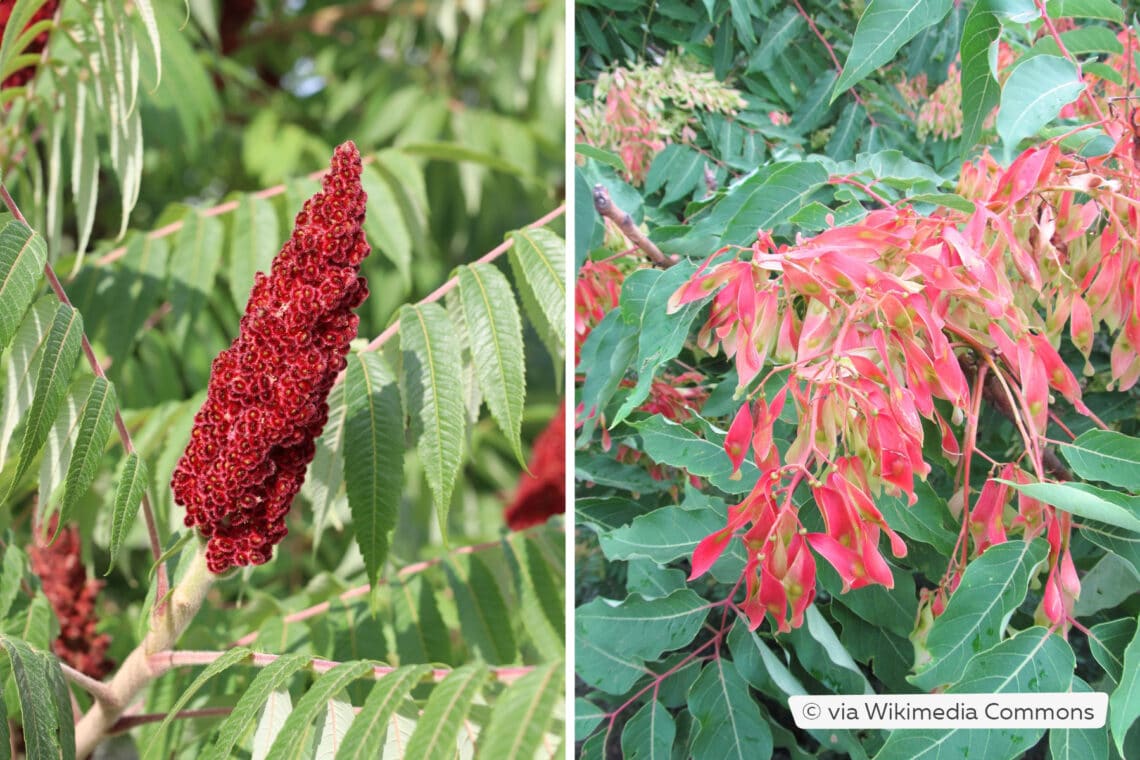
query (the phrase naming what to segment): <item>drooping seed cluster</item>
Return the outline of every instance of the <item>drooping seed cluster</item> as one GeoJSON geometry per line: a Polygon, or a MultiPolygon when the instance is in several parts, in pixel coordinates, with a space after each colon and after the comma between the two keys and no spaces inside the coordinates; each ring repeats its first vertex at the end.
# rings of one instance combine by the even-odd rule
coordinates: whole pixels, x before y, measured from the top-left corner
{"type": "Polygon", "coordinates": [[[38,540],[31,545],[29,552],[33,572],[40,578],[44,593],[50,602],[60,624],[60,633],[53,643],[53,650],[59,658],[81,672],[96,679],[101,679],[112,670],[114,663],[105,656],[111,643],[109,635],[97,633],[98,617],[95,610],[96,599],[103,582],[88,578],[86,568],[82,561],[79,532],[74,525],[68,525],[59,531],[54,543],[47,545],[38,540]]]}
{"type": "Polygon", "coordinates": [[[269,561],[273,547],[286,535],[285,518],[315,452],[314,442],[328,419],[327,397],[339,372],[346,366],[345,356],[360,320],[352,311],[368,296],[365,280],[358,276],[359,264],[371,252],[362,231],[366,198],[360,182],[361,160],[354,143],[338,146],[320,191],[304,205],[295,222],[293,233],[273,262],[269,276],[258,272],[236,341],[213,362],[206,400],[196,417],[188,445],[172,476],[174,500],[187,508],[186,526],[195,527],[208,539],[207,560],[211,572],[269,561]]]}
{"type": "MultiPolygon", "coordinates": [[[[13,72],[0,83],[0,89],[23,86],[32,79],[35,73],[35,66],[26,66],[13,72]]],[[[58,7],[58,0],[47,0],[33,15],[28,24],[30,26],[38,22],[50,19],[54,16],[58,7]]],[[[32,55],[42,52],[45,47],[49,37],[49,31],[43,31],[34,38],[22,52],[23,54],[32,55]]],[[[15,5],[14,0],[0,0],[0,37],[4,33],[15,5]]]]}

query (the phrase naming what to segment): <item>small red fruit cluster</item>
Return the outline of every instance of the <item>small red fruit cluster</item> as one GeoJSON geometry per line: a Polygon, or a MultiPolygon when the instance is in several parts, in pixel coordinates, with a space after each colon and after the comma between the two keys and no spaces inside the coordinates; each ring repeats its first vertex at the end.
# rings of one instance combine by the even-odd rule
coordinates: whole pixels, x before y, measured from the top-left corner
{"type": "Polygon", "coordinates": [[[69,525],[61,529],[54,543],[46,545],[38,541],[30,547],[31,569],[40,578],[43,590],[60,622],[61,632],[53,643],[53,650],[60,659],[81,672],[96,679],[101,679],[112,671],[114,663],[105,656],[111,642],[108,635],[96,633],[98,618],[95,612],[95,601],[103,582],[88,578],[86,568],[82,561],[79,532],[75,526],[69,525]]]}
{"type": "Polygon", "coordinates": [[[365,280],[358,276],[360,262],[371,252],[362,229],[367,199],[360,182],[361,159],[352,142],[337,147],[320,191],[304,205],[295,222],[294,232],[274,261],[269,276],[258,272],[236,341],[214,360],[206,400],[196,417],[189,444],[173,474],[172,487],[176,503],[187,507],[186,526],[195,527],[208,539],[207,561],[210,572],[221,573],[231,567],[268,562],[274,546],[286,535],[285,518],[315,452],[314,442],[328,419],[327,399],[357,330],[359,319],[353,311],[369,294],[365,280]]]}
{"type": "MultiPolygon", "coordinates": [[[[0,85],[0,89],[23,86],[34,77],[35,66],[26,66],[10,74],[0,85]]],[[[33,25],[38,22],[50,19],[54,16],[59,5],[58,0],[46,0],[42,6],[35,12],[29,22],[29,26],[33,25]]],[[[49,35],[49,31],[43,31],[34,38],[21,53],[33,55],[41,52],[45,48],[49,35]]],[[[15,4],[15,0],[0,0],[0,36],[3,36],[15,4]]]]}

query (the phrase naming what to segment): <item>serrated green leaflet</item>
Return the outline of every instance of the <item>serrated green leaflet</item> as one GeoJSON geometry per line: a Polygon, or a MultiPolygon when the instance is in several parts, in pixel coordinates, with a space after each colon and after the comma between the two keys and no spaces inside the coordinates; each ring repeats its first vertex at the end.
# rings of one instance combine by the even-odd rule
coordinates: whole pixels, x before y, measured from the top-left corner
{"type": "Polygon", "coordinates": [[[511,616],[499,590],[497,581],[483,562],[473,555],[455,562],[446,562],[444,566],[458,609],[461,627],[468,645],[478,653],[484,661],[493,664],[504,664],[514,661],[516,654],[516,644],[513,633],[511,616]],[[467,565],[466,574],[460,563],[467,565]]]}
{"type": "Polygon", "coordinates": [[[771,733],[748,689],[748,685],[740,675],[732,661],[716,656],[703,670],[689,691],[688,704],[697,728],[690,747],[693,758],[728,758],[743,760],[771,756],[773,745],[771,733]]]}
{"type": "Polygon", "coordinates": [[[75,506],[81,496],[85,494],[95,477],[99,463],[111,434],[117,403],[114,387],[103,377],[95,377],[82,408],[78,434],[75,440],[67,470],[65,484],[66,490],[61,508],[60,525],[69,522],[75,506]]]}
{"type": "Polygon", "coordinates": [[[529,320],[553,357],[561,357],[563,352],[566,299],[565,272],[565,241],[552,231],[542,228],[529,228],[510,232],[509,237],[513,244],[508,254],[521,300],[529,320]]]}
{"type": "MultiPolygon", "coordinates": [[[[1023,631],[973,658],[966,667],[960,681],[946,692],[953,694],[987,694],[1041,692],[1063,692],[1069,689],[1074,666],[1074,654],[1064,640],[1039,626],[1023,631]]],[[[1019,757],[1039,739],[1044,729],[988,729],[983,731],[958,728],[949,730],[914,729],[893,731],[875,758],[879,760],[939,760],[964,757],[1009,760],[1019,757]]]]}
{"type": "Polygon", "coordinates": [[[521,424],[526,392],[524,352],[521,321],[510,285],[505,276],[492,264],[474,264],[458,268],[460,298],[479,387],[491,413],[510,444],[521,466],[526,466],[521,446],[521,424]]]}
{"type": "Polygon", "coordinates": [[[36,286],[42,277],[47,256],[46,246],[43,240],[22,223],[13,220],[6,223],[0,233],[0,352],[6,348],[14,335],[35,292],[36,286]]]}
{"type": "Polygon", "coordinates": [[[489,671],[481,664],[476,663],[457,668],[434,688],[407,746],[405,757],[427,760],[451,760],[456,752],[456,742],[459,729],[471,706],[473,700],[489,676],[489,671]]]}
{"type": "Polygon", "coordinates": [[[344,390],[347,408],[344,424],[344,480],[357,543],[363,555],[369,583],[375,586],[388,553],[389,537],[396,524],[397,513],[403,489],[403,414],[396,382],[380,356],[373,353],[354,353],[349,356],[344,390]]]}
{"type": "Polygon", "coordinates": [[[28,758],[63,758],[69,760],[75,757],[74,727],[70,701],[58,660],[52,655],[35,649],[26,641],[0,634],[0,647],[9,659],[23,720],[23,733],[28,758]]]}
{"type": "Polygon", "coordinates": [[[19,546],[12,541],[12,534],[4,535],[5,550],[0,560],[0,619],[4,618],[8,613],[19,592],[27,561],[27,556],[19,546]]]}
{"type": "Polygon", "coordinates": [[[250,657],[253,651],[242,646],[224,651],[219,658],[208,665],[202,671],[169,709],[165,718],[152,735],[152,741],[146,745],[142,757],[147,760],[159,757],[158,751],[160,747],[155,738],[162,733],[176,716],[189,702],[193,697],[209,680],[230,667],[250,657]]]}
{"type": "Polygon", "coordinates": [[[405,659],[421,662],[451,662],[451,648],[447,628],[442,619],[432,586],[419,574],[406,579],[396,579],[390,585],[392,592],[392,616],[396,639],[397,649],[405,659]]]}
{"type": "Polygon", "coordinates": [[[220,727],[218,736],[214,743],[204,754],[204,758],[211,760],[228,760],[243,737],[254,724],[257,715],[271,692],[282,686],[299,670],[308,664],[310,659],[307,655],[292,654],[279,657],[260,671],[238,701],[229,715],[220,727]]]}
{"type": "Polygon", "coordinates": [[[109,552],[110,556],[108,567],[108,574],[114,565],[125,538],[131,527],[148,484],[148,473],[145,461],[135,452],[131,452],[124,461],[114,495],[109,552]]]}
{"type": "Polygon", "coordinates": [[[382,677],[372,688],[360,712],[353,721],[343,739],[335,757],[338,760],[371,760],[377,756],[391,716],[412,690],[431,670],[430,666],[421,664],[400,668],[382,677]]]}
{"type": "Polygon", "coordinates": [[[936,619],[927,639],[927,647],[933,659],[927,666],[909,679],[915,685],[928,690],[947,683],[953,684],[959,680],[971,658],[997,644],[1002,638],[1005,622],[1026,596],[1031,571],[1046,557],[1046,543],[1040,539],[1032,542],[1014,540],[993,546],[967,566],[957,592],[952,595],[942,615],[936,619]]]}
{"type": "Polygon", "coordinates": [[[305,756],[313,737],[314,721],[326,704],[350,683],[371,673],[375,664],[367,661],[341,663],[318,678],[298,701],[285,721],[271,746],[267,756],[274,759],[294,760],[305,756]]]}
{"type": "Polygon", "coordinates": [[[248,300],[257,271],[268,273],[273,259],[279,247],[277,230],[278,222],[272,202],[249,194],[240,197],[231,222],[231,231],[228,276],[228,283],[235,307],[241,308],[248,300]]]}
{"type": "Polygon", "coordinates": [[[60,303],[57,308],[39,355],[34,394],[30,408],[27,413],[23,437],[21,443],[19,463],[10,482],[10,488],[14,486],[31,464],[35,456],[42,447],[65,398],[80,352],[83,328],[82,318],[73,307],[60,303]]]}
{"type": "Polygon", "coordinates": [[[563,662],[559,661],[534,668],[531,672],[511,684],[495,701],[489,724],[479,738],[477,760],[531,760],[542,746],[543,736],[553,719],[555,709],[562,696],[563,662]]]}
{"type": "Polygon", "coordinates": [[[444,310],[439,304],[429,303],[421,306],[403,306],[400,311],[400,342],[405,409],[414,410],[419,436],[418,449],[434,499],[441,531],[446,541],[448,511],[452,493],[463,457],[465,420],[462,397],[460,352],[444,310]]]}

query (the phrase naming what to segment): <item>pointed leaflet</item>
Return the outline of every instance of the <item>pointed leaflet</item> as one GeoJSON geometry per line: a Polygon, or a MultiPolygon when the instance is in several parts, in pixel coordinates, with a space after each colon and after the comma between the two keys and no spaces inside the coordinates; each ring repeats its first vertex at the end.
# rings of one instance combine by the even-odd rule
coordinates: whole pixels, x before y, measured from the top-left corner
{"type": "Polygon", "coordinates": [[[267,756],[276,760],[295,760],[306,755],[313,737],[313,722],[326,704],[353,681],[364,677],[372,672],[373,664],[365,660],[340,664],[318,678],[297,702],[293,710],[286,719],[271,747],[267,756]]]}
{"type": "Polygon", "coordinates": [[[22,715],[27,758],[61,758],[68,760],[75,758],[74,727],[69,693],[57,658],[53,655],[34,649],[25,641],[0,634],[0,647],[8,657],[22,715]]]}
{"type": "Polygon", "coordinates": [[[79,357],[83,329],[81,316],[73,307],[60,303],[57,308],[45,340],[40,348],[33,400],[26,417],[26,424],[21,444],[19,463],[9,485],[9,493],[25,472],[43,445],[66,396],[72,375],[79,357]]]}
{"type": "Polygon", "coordinates": [[[388,553],[389,535],[394,528],[403,487],[403,415],[396,383],[380,356],[374,353],[353,353],[349,355],[344,390],[347,408],[344,424],[344,477],[357,543],[363,555],[370,584],[375,585],[388,553]]]}
{"type": "Polygon", "coordinates": [[[42,277],[47,257],[46,246],[42,238],[21,222],[10,220],[0,231],[0,351],[5,350],[17,329],[42,277]]]}
{"type": "Polygon", "coordinates": [[[690,747],[692,757],[696,760],[716,758],[726,760],[749,760],[760,757],[771,757],[773,746],[771,732],[750,693],[747,683],[738,672],[735,663],[723,657],[714,657],[689,689],[688,705],[697,726],[690,747]]]}
{"type": "Polygon", "coordinates": [[[165,278],[170,255],[167,238],[152,238],[147,234],[133,234],[128,241],[124,257],[116,266],[115,276],[125,281],[125,290],[123,297],[109,301],[100,301],[100,307],[106,309],[105,324],[115,326],[104,331],[103,340],[112,363],[109,371],[113,377],[121,378],[120,371],[145,322],[154,311],[159,302],[157,294],[163,291],[162,283],[165,278]]]}
{"type": "Polygon", "coordinates": [[[372,760],[378,756],[378,749],[388,728],[389,720],[397,708],[432,669],[429,665],[420,664],[400,668],[382,677],[372,688],[363,706],[345,734],[334,760],[372,760]]]}
{"type": "Polygon", "coordinates": [[[704,304],[693,301],[670,315],[667,309],[669,299],[689,278],[697,267],[693,262],[681,262],[666,270],[644,269],[632,273],[623,283],[621,295],[621,314],[626,323],[637,327],[638,355],[634,365],[637,375],[637,384],[627,397],[610,423],[611,427],[624,419],[648,397],[657,370],[680,353],[695,318],[704,304]]]}
{"type": "Polygon", "coordinates": [[[531,323],[553,357],[561,357],[563,353],[566,300],[565,270],[565,241],[552,231],[544,228],[527,228],[511,232],[508,237],[514,242],[508,254],[521,300],[531,323]]]}
{"type": "MultiPolygon", "coordinates": [[[[1069,689],[1075,664],[1073,650],[1063,639],[1041,627],[1032,627],[978,654],[967,665],[959,683],[946,690],[947,694],[980,694],[1065,692],[1069,689]]],[[[1022,757],[1027,749],[1034,746],[1043,732],[1042,728],[973,730],[966,728],[956,728],[951,730],[911,729],[893,731],[882,748],[875,756],[875,760],[937,760],[941,758],[984,758],[988,760],[1011,760],[1022,757]]]]}
{"type": "Polygon", "coordinates": [[[210,679],[251,656],[252,650],[245,647],[236,647],[223,652],[219,658],[208,664],[176,701],[169,709],[165,718],[151,736],[151,740],[147,745],[142,755],[145,760],[156,757],[155,751],[160,746],[156,739],[193,697],[210,679]]]}
{"type": "Polygon", "coordinates": [[[465,559],[469,569],[465,577],[457,562],[446,562],[444,566],[455,600],[464,637],[469,647],[479,653],[482,660],[491,664],[506,664],[515,660],[517,652],[512,626],[513,618],[509,613],[494,576],[482,561],[473,555],[465,559]]]}
{"type": "Polygon", "coordinates": [[[16,44],[17,40],[25,30],[34,15],[44,4],[47,0],[22,0],[9,5],[10,15],[7,19],[2,38],[0,38],[0,72],[6,78],[10,72],[4,73],[14,57],[24,52],[26,45],[22,46],[16,44]]]}
{"type": "Polygon", "coordinates": [[[1136,533],[1140,533],[1140,496],[1133,496],[1080,483],[1038,483],[1020,484],[1009,481],[997,480],[1034,498],[1075,515],[1105,523],[1136,533]]]}
{"type": "Polygon", "coordinates": [[[404,579],[397,578],[390,583],[392,598],[392,624],[395,635],[396,650],[404,661],[450,662],[452,658],[448,630],[442,619],[432,586],[420,574],[404,579]]]}
{"type": "Polygon", "coordinates": [[[459,472],[463,453],[465,421],[461,380],[462,370],[460,352],[443,308],[434,302],[419,306],[404,305],[400,311],[400,335],[405,408],[413,418],[413,428],[419,433],[418,450],[435,502],[442,534],[446,540],[447,517],[454,485],[459,472]]]}
{"type": "Polygon", "coordinates": [[[74,197],[79,235],[76,247],[78,254],[72,272],[73,276],[80,269],[94,224],[98,189],[100,154],[97,141],[97,125],[93,123],[98,116],[94,104],[89,102],[90,96],[87,85],[76,80],[73,90],[69,91],[75,111],[73,121],[70,126],[74,138],[71,190],[74,197]]]}
{"type": "Polygon", "coordinates": [[[228,280],[234,304],[240,309],[247,303],[253,285],[256,271],[268,273],[273,259],[279,248],[277,227],[278,221],[273,205],[269,200],[246,194],[241,197],[233,214],[230,240],[228,280]]]}
{"type": "Polygon", "coordinates": [[[1070,60],[1058,56],[1038,55],[1015,67],[1002,88],[1001,102],[996,125],[1007,155],[1012,155],[1021,140],[1036,134],[1040,129],[1053,120],[1064,106],[1076,100],[1084,89],[1084,84],[1075,64],[1070,60]]]}
{"type": "Polygon", "coordinates": [[[58,511],[60,498],[62,494],[65,472],[71,459],[75,436],[80,422],[81,407],[94,379],[92,376],[83,375],[76,378],[69,389],[47,437],[39,458],[38,488],[39,494],[39,523],[46,530],[46,522],[58,511]]]}
{"type": "Polygon", "coordinates": [[[53,295],[42,296],[27,313],[17,329],[4,369],[5,381],[0,391],[3,395],[2,416],[0,423],[0,462],[6,461],[10,453],[9,448],[14,441],[15,432],[33,401],[35,386],[34,379],[42,353],[40,349],[46,339],[59,303],[53,295]]]}
{"type": "Polygon", "coordinates": [[[460,298],[480,390],[497,424],[507,438],[520,464],[525,466],[520,437],[525,395],[525,365],[521,321],[511,288],[505,276],[493,264],[476,264],[458,268],[460,298]]]}
{"type": "Polygon", "coordinates": [[[554,717],[554,712],[562,696],[562,660],[534,668],[531,672],[510,685],[496,701],[492,710],[489,724],[479,738],[477,760],[532,760],[542,746],[543,736],[554,717]]]}
{"type": "Polygon", "coordinates": [[[1045,558],[1047,545],[1039,539],[1032,542],[1012,541],[992,546],[967,566],[958,589],[951,597],[943,614],[935,620],[928,636],[926,645],[933,658],[926,667],[907,680],[928,691],[942,684],[958,682],[970,659],[977,654],[992,647],[1001,640],[1006,619],[1025,599],[1031,572],[1045,558]]]}
{"type": "Polygon", "coordinates": [[[124,540],[133,525],[139,506],[148,485],[148,476],[146,464],[136,452],[131,452],[124,461],[114,496],[110,538],[108,574],[113,567],[124,540]]]}
{"type": "Polygon", "coordinates": [[[645,704],[629,721],[621,732],[621,744],[624,757],[628,760],[667,760],[672,757],[672,752],[676,731],[672,716],[668,711],[656,698],[645,704]]]}
{"type": "Polygon", "coordinates": [[[563,584],[556,582],[551,569],[538,546],[527,538],[527,533],[511,532],[506,538],[510,551],[511,566],[516,578],[516,594],[520,604],[518,615],[521,619],[533,645],[544,658],[551,660],[561,657],[565,650],[565,625],[563,584]]]}
{"type": "Polygon", "coordinates": [[[1138,632],[1124,651],[1122,675],[1119,684],[1110,696],[1109,703],[1109,724],[1115,745],[1122,757],[1126,756],[1124,748],[1128,731],[1140,716],[1140,616],[1137,620],[1138,632]]]}
{"type": "Polygon", "coordinates": [[[207,760],[226,760],[233,756],[235,747],[253,724],[257,714],[271,693],[285,684],[296,672],[309,663],[310,659],[307,655],[291,654],[279,657],[260,671],[242,695],[233,709],[221,726],[215,743],[203,754],[207,760]]]}
{"type": "Polygon", "coordinates": [[[677,649],[691,642],[700,630],[709,612],[709,604],[692,590],[685,587],[664,598],[648,601],[634,594],[615,607],[599,598],[577,608],[575,618],[576,640],[588,640],[599,647],[620,656],[645,660],[657,660],[664,652],[677,649]]]}
{"type": "Polygon", "coordinates": [[[223,238],[223,229],[220,221],[215,217],[208,217],[191,208],[184,218],[177,244],[169,264],[171,316],[178,345],[184,345],[194,322],[204,310],[214,289],[214,280],[219,268],[223,238]]]}
{"type": "Polygon", "coordinates": [[[405,757],[423,760],[452,760],[456,753],[456,743],[460,727],[467,715],[473,700],[489,676],[489,672],[484,665],[476,663],[457,668],[434,688],[407,746],[405,757]]]}
{"type": "Polygon", "coordinates": [[[1063,444],[1058,447],[1077,475],[1086,480],[1098,480],[1135,492],[1140,491],[1140,439],[1114,431],[1093,429],[1081,435],[1070,444],[1063,444]]]}
{"type": "Polygon", "coordinates": [[[65,493],[61,510],[60,524],[68,522],[77,501],[88,489],[94,479],[112,430],[117,401],[114,387],[103,377],[95,377],[82,408],[78,434],[74,442],[65,482],[65,493]]]}
{"type": "Polygon", "coordinates": [[[970,152],[981,136],[984,122],[998,103],[1001,88],[991,71],[989,61],[990,46],[1000,37],[1001,25],[993,11],[996,3],[991,0],[981,0],[970,11],[964,24],[960,47],[962,66],[960,75],[963,119],[962,123],[961,150],[964,155],[970,152]]]}
{"type": "Polygon", "coordinates": [[[21,590],[21,584],[24,580],[24,572],[28,560],[26,555],[19,545],[13,541],[13,535],[9,533],[4,536],[6,548],[0,560],[0,620],[6,617],[14,601],[21,590]]]}
{"type": "Polygon", "coordinates": [[[855,85],[873,71],[890,62],[901,48],[924,29],[941,21],[951,9],[952,3],[948,0],[919,0],[915,3],[902,0],[871,0],[866,7],[858,23],[848,56],[832,95],[832,102],[844,91],[855,85]]]}

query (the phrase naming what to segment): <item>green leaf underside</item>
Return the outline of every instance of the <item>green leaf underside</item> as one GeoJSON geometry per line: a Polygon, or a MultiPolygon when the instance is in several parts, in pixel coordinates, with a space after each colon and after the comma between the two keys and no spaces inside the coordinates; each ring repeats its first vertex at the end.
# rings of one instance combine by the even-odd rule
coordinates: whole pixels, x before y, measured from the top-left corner
{"type": "Polygon", "coordinates": [[[430,665],[420,664],[400,668],[382,677],[372,688],[360,712],[349,727],[343,738],[334,760],[371,760],[376,757],[376,749],[387,731],[389,721],[397,708],[407,698],[411,691],[431,670],[430,665]]]}
{"type": "Polygon", "coordinates": [[[456,669],[434,688],[408,742],[405,757],[429,760],[451,760],[455,755],[458,732],[471,707],[472,702],[490,675],[486,667],[477,662],[456,669]]]}
{"type": "Polygon", "coordinates": [[[287,683],[292,676],[310,662],[310,656],[298,654],[289,654],[281,656],[259,671],[257,675],[242,695],[219,729],[218,736],[203,756],[209,760],[228,760],[243,737],[254,725],[258,714],[271,693],[287,683]]]}
{"type": "Polygon", "coordinates": [[[6,349],[32,300],[39,282],[43,275],[47,252],[45,242],[24,224],[11,219],[0,231],[0,352],[6,349]]]}
{"type": "Polygon", "coordinates": [[[318,677],[311,687],[303,694],[285,720],[266,757],[277,759],[296,760],[306,755],[315,730],[314,721],[327,703],[352,682],[368,675],[372,672],[374,664],[367,661],[341,663],[318,677]]]}

